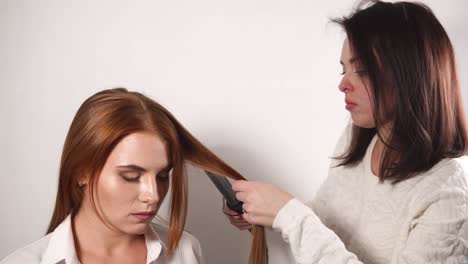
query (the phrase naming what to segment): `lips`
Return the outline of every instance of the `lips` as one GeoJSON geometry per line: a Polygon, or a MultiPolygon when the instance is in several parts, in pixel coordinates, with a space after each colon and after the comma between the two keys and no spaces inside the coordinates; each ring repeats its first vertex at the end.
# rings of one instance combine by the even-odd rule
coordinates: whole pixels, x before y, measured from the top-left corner
{"type": "Polygon", "coordinates": [[[348,99],[345,99],[346,106],[345,107],[346,109],[350,111],[351,110],[357,106],[357,104],[352,101],[348,99]]]}
{"type": "Polygon", "coordinates": [[[139,220],[144,221],[151,219],[155,216],[156,212],[154,211],[150,211],[146,212],[139,212],[131,214],[133,216],[139,220]]]}

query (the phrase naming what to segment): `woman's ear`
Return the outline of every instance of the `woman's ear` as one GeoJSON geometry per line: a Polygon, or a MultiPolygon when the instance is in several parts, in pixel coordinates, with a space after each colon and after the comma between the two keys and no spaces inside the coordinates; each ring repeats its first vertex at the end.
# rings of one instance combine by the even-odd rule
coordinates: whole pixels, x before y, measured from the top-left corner
{"type": "Polygon", "coordinates": [[[78,181],[78,185],[80,188],[85,186],[87,185],[89,181],[89,177],[85,176],[81,177],[78,181]]]}

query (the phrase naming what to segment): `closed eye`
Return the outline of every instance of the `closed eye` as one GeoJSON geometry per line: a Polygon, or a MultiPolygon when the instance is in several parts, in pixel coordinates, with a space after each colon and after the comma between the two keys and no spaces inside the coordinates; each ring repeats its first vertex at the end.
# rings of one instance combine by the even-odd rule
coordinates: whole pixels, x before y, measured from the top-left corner
{"type": "Polygon", "coordinates": [[[119,175],[125,180],[129,182],[137,182],[141,176],[141,173],[136,171],[121,171],[123,172],[119,172],[119,175]]]}
{"type": "Polygon", "coordinates": [[[146,172],[146,169],[140,166],[132,164],[127,164],[129,165],[123,165],[117,166],[118,170],[118,174],[126,181],[131,182],[137,182],[142,175],[146,172]]]}
{"type": "Polygon", "coordinates": [[[157,178],[159,181],[165,182],[169,180],[169,176],[167,175],[158,175],[157,178]]]}
{"type": "Polygon", "coordinates": [[[359,76],[363,76],[367,75],[367,71],[365,70],[354,70],[356,71],[352,71],[355,73],[359,75],[359,76]]]}
{"type": "Polygon", "coordinates": [[[165,170],[160,172],[157,176],[158,180],[163,181],[168,181],[173,170],[170,166],[169,168],[165,169],[165,170]]]}

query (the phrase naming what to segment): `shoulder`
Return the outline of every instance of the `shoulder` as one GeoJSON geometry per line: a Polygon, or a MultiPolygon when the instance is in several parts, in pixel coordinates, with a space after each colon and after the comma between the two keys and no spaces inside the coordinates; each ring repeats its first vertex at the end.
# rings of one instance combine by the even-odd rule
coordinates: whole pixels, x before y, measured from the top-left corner
{"type": "Polygon", "coordinates": [[[459,158],[444,159],[427,171],[415,177],[408,180],[404,184],[410,188],[412,198],[408,204],[417,215],[425,214],[434,218],[441,218],[462,219],[466,222],[468,219],[468,157],[464,156],[459,158]]]}
{"type": "Polygon", "coordinates": [[[417,182],[422,186],[418,189],[424,188],[426,192],[430,190],[437,191],[437,190],[444,191],[448,191],[459,192],[468,195],[468,156],[463,156],[458,158],[452,158],[444,159],[435,165],[429,170],[419,175],[421,177],[415,177],[417,182]]]}
{"type": "Polygon", "coordinates": [[[50,238],[51,233],[34,242],[13,252],[0,262],[1,264],[26,263],[40,263],[42,256],[46,249],[48,245],[50,238]]]}

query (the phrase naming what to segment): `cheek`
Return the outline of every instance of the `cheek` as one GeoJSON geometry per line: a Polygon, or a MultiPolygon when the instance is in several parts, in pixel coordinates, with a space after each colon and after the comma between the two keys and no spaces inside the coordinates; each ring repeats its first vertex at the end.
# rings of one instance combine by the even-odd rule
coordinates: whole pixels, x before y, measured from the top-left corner
{"type": "Polygon", "coordinates": [[[373,107],[372,94],[368,90],[365,85],[362,85],[359,90],[356,91],[360,106],[356,112],[352,114],[355,124],[361,127],[370,128],[375,127],[375,124],[373,114],[373,107]]]}
{"type": "Polygon", "coordinates": [[[365,114],[370,117],[373,117],[373,103],[371,99],[367,96],[363,96],[362,100],[363,102],[363,109],[365,110],[365,114]]]}
{"type": "Polygon", "coordinates": [[[125,204],[134,200],[134,196],[135,191],[122,181],[119,176],[113,175],[101,175],[98,184],[98,189],[99,195],[98,197],[99,201],[103,206],[103,210],[111,214],[120,210],[125,209],[125,204]]]}
{"type": "Polygon", "coordinates": [[[366,125],[366,127],[370,127],[374,126],[374,121],[373,110],[372,101],[366,96],[365,95],[362,99],[362,106],[360,110],[360,117],[363,123],[364,122],[366,125]]]}
{"type": "Polygon", "coordinates": [[[372,115],[373,104],[372,95],[371,91],[367,88],[369,86],[365,86],[364,82],[360,87],[355,90],[357,90],[356,92],[358,96],[360,102],[358,103],[363,106],[363,110],[365,110],[368,114],[372,115]]]}

